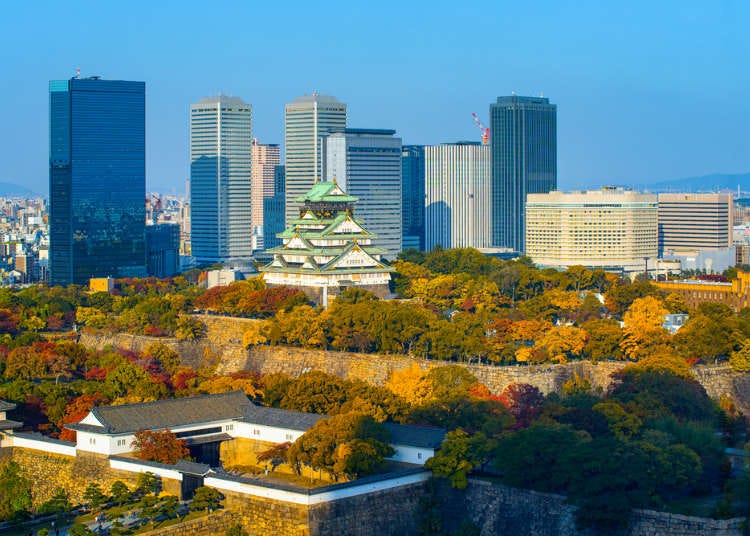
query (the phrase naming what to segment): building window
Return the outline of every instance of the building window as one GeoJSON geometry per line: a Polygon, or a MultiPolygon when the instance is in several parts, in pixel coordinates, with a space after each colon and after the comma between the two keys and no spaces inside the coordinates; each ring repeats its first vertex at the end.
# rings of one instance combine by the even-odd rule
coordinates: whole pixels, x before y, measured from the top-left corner
{"type": "Polygon", "coordinates": [[[420,461],[422,458],[422,453],[420,452],[418,452],[417,457],[420,461]]]}
{"type": "Polygon", "coordinates": [[[225,428],[226,431],[232,431],[233,429],[233,424],[228,424],[230,425],[226,425],[225,428]]]}
{"type": "Polygon", "coordinates": [[[288,441],[292,441],[293,439],[293,434],[288,433],[286,434],[285,435],[285,439],[288,441]]]}
{"type": "Polygon", "coordinates": [[[253,429],[253,435],[258,436],[260,435],[260,430],[258,429],[253,429]]]}
{"type": "Polygon", "coordinates": [[[96,439],[92,437],[90,438],[89,439],[89,444],[91,445],[95,445],[96,443],[96,439]]]}

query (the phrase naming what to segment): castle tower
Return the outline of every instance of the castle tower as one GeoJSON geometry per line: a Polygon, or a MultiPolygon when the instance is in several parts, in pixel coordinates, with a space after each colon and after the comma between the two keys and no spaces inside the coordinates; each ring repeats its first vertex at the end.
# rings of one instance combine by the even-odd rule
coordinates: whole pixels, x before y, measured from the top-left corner
{"type": "Polygon", "coordinates": [[[376,236],[365,229],[362,220],[354,217],[354,206],[359,199],[346,194],[335,182],[319,182],[305,195],[294,199],[303,206],[299,209],[299,217],[291,220],[288,227],[277,236],[284,242],[281,246],[268,250],[274,257],[272,262],[261,268],[267,286],[285,286],[298,287],[309,295],[316,303],[327,305],[329,295],[334,296],[347,287],[356,286],[372,292],[381,297],[388,294],[391,268],[380,259],[385,250],[371,245],[376,236]]]}

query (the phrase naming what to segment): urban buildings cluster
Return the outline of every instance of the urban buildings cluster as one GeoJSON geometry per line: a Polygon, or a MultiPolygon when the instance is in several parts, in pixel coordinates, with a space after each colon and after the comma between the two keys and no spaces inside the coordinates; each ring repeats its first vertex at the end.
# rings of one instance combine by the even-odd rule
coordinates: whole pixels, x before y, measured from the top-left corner
{"type": "Polygon", "coordinates": [[[311,258],[319,269],[333,249],[352,244],[310,241],[305,234],[335,232],[321,227],[337,218],[328,213],[312,226],[304,219],[309,210],[309,194],[317,184],[333,185],[356,201],[338,212],[361,228],[363,242],[349,237],[378,264],[392,260],[405,248],[473,247],[490,254],[511,257],[524,253],[541,266],[561,268],[576,264],[630,273],[686,269],[716,271],[750,259],[750,204],[729,194],[647,194],[615,188],[571,193],[557,192],[557,107],[544,97],[505,96],[489,105],[489,129],[482,126],[482,141],[461,141],[430,146],[404,144],[394,129],[349,127],[347,105],[334,97],[316,93],[300,97],[285,105],[285,144],[262,143],[253,131],[253,106],[240,98],[221,95],[203,98],[190,106],[190,175],[185,198],[146,194],[145,83],[76,77],[50,83],[49,206],[44,200],[5,200],[0,207],[3,238],[2,283],[11,284],[48,280],[52,284],[86,284],[91,277],[169,276],[195,264],[221,263],[252,271],[255,263],[277,262],[270,276],[291,257],[282,254],[298,230],[307,250],[327,250],[311,258]]]}

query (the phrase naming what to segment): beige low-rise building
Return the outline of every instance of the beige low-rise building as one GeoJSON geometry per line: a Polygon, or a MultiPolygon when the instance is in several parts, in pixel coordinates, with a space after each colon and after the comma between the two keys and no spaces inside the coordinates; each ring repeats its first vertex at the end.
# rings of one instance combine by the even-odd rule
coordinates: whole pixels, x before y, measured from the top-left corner
{"type": "Polygon", "coordinates": [[[658,255],[658,219],[657,196],[616,188],[604,188],[600,190],[567,193],[556,191],[545,194],[528,194],[526,205],[526,254],[538,265],[544,267],[565,268],[575,265],[627,272],[643,271],[648,261],[650,270],[658,255]]]}

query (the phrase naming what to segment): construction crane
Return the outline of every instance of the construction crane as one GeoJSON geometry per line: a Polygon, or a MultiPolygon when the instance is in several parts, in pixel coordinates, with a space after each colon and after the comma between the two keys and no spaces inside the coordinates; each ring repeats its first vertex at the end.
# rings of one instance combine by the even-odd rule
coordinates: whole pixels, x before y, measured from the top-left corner
{"type": "Polygon", "coordinates": [[[472,118],[473,116],[474,121],[481,130],[481,137],[483,145],[488,145],[490,129],[483,124],[479,117],[476,113],[472,113],[472,118]]]}

